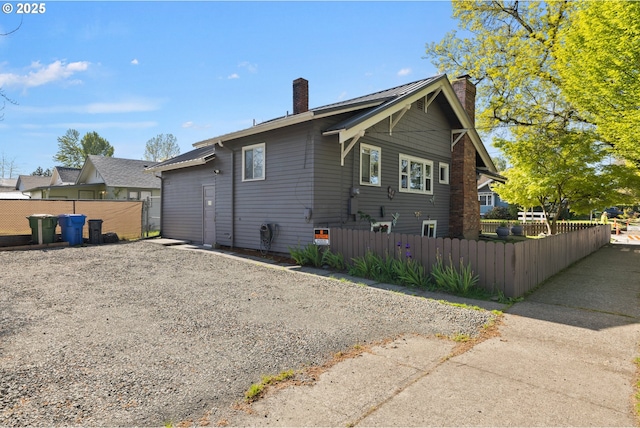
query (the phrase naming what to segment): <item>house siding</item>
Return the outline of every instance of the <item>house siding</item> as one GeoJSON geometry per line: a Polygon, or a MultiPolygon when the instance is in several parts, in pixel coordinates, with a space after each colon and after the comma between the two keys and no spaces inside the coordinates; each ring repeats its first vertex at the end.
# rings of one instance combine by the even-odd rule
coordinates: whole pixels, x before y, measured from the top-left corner
{"type": "Polygon", "coordinates": [[[232,235],[232,239],[226,244],[218,238],[219,243],[244,248],[261,249],[260,228],[262,224],[277,224],[277,232],[269,249],[274,252],[287,253],[289,247],[308,242],[308,237],[312,235],[312,227],[305,219],[305,209],[312,209],[313,144],[316,137],[311,122],[281,129],[260,135],[240,139],[231,143],[225,143],[225,148],[216,151],[216,162],[223,157],[230,161],[233,157],[233,182],[216,188],[216,206],[235,222],[226,224],[216,222],[216,236],[221,237],[232,235]],[[243,181],[242,160],[242,147],[261,143],[265,143],[265,180],[243,181]],[[229,192],[225,194],[217,191],[222,188],[229,192]]]}
{"type": "Polygon", "coordinates": [[[162,212],[161,227],[163,237],[174,239],[188,240],[198,244],[202,244],[203,219],[202,186],[206,184],[215,184],[215,179],[211,166],[204,165],[191,168],[172,171],[167,171],[162,173],[163,184],[162,189],[162,212]]]}
{"type": "Polygon", "coordinates": [[[439,163],[451,164],[450,137],[450,125],[438,104],[433,103],[426,112],[419,110],[414,103],[389,135],[389,121],[385,120],[370,128],[347,155],[342,168],[340,164],[340,145],[335,136],[323,137],[321,143],[315,146],[315,164],[316,168],[314,204],[316,224],[328,227],[344,227],[366,229],[370,227],[368,222],[360,220],[358,215],[347,215],[351,187],[359,188],[360,194],[356,197],[358,209],[379,221],[392,221],[392,214],[400,213],[394,231],[403,233],[420,234],[423,220],[437,220],[437,236],[447,236],[449,225],[448,221],[450,189],[448,184],[440,184],[438,179],[439,163]],[[433,195],[399,192],[399,157],[400,153],[433,161],[432,181],[433,195]],[[381,186],[360,185],[360,165],[359,152],[361,143],[381,147],[381,186]],[[390,186],[395,193],[391,200],[388,196],[390,186]],[[420,218],[416,216],[415,212],[421,212],[420,218]],[[384,206],[384,217],[381,211],[384,206]]]}
{"type": "Polygon", "coordinates": [[[447,101],[441,96],[424,111],[419,109],[416,102],[403,116],[390,134],[390,122],[388,118],[367,129],[365,134],[345,157],[343,167],[340,158],[341,147],[337,135],[322,136],[324,131],[358,113],[351,112],[301,123],[225,142],[215,148],[215,159],[204,165],[163,172],[163,196],[162,235],[171,238],[184,239],[201,244],[203,232],[202,185],[215,184],[216,244],[228,246],[255,249],[261,249],[260,228],[264,223],[277,225],[276,234],[269,251],[286,254],[290,248],[313,242],[313,227],[335,227],[367,229],[371,226],[356,214],[348,214],[351,188],[357,188],[361,191],[357,198],[358,209],[379,221],[391,222],[393,213],[400,214],[393,232],[421,234],[423,220],[437,220],[437,237],[448,237],[450,228],[451,185],[439,183],[439,165],[445,162],[449,167],[450,183],[454,166],[451,149],[451,128],[460,126],[450,122],[450,114],[438,103],[447,101]],[[399,154],[425,159],[433,162],[432,177],[433,195],[399,192],[399,154]],[[381,147],[381,186],[369,186],[360,184],[360,144],[381,147]],[[265,180],[243,181],[242,147],[265,144],[265,180]],[[308,209],[312,219],[304,219],[308,209]],[[389,187],[395,194],[389,198],[389,187]],[[213,173],[214,168],[221,171],[218,175],[213,173]]]}

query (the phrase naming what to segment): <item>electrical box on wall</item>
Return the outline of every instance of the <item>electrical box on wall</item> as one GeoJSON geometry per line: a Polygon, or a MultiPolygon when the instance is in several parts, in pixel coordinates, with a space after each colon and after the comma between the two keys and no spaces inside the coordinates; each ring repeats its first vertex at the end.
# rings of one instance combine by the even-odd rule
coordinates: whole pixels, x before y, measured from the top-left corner
{"type": "Polygon", "coordinates": [[[351,215],[355,215],[357,214],[359,209],[358,204],[358,199],[356,198],[350,198],[349,201],[348,210],[348,214],[351,215]]]}
{"type": "Polygon", "coordinates": [[[330,245],[330,229],[328,228],[314,228],[314,244],[317,245],[330,245]]]}

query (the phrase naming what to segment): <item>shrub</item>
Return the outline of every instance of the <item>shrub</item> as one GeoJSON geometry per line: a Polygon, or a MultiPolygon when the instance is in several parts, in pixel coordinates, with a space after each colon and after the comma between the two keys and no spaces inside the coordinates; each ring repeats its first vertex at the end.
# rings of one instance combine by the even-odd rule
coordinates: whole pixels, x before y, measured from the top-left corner
{"type": "Polygon", "coordinates": [[[431,276],[432,275],[435,288],[458,295],[467,296],[474,294],[479,294],[483,290],[477,289],[478,276],[474,275],[470,265],[465,266],[461,258],[458,271],[454,266],[450,258],[448,266],[443,265],[442,257],[438,254],[436,263],[432,268],[431,276]]]}
{"type": "Polygon", "coordinates": [[[323,262],[323,256],[318,246],[310,243],[303,248],[297,247],[293,248],[289,248],[290,255],[295,262],[300,265],[311,265],[317,267],[322,266],[323,262]]]}
{"type": "Polygon", "coordinates": [[[484,215],[485,220],[486,219],[503,219],[507,220],[512,218],[508,208],[500,206],[495,206],[497,207],[494,207],[484,215]]]}
{"type": "Polygon", "coordinates": [[[348,273],[351,275],[370,279],[381,280],[381,274],[383,263],[383,259],[372,252],[368,251],[365,256],[352,259],[353,263],[351,267],[349,267],[348,273]]]}
{"type": "Polygon", "coordinates": [[[412,259],[409,246],[406,246],[406,251],[403,255],[402,244],[398,242],[398,253],[396,258],[392,257],[388,254],[383,258],[369,251],[362,257],[352,259],[353,263],[349,270],[349,274],[354,276],[363,277],[381,282],[388,282],[405,286],[426,288],[429,284],[429,278],[425,271],[423,266],[417,261],[412,259]]]}
{"type": "Polygon", "coordinates": [[[343,255],[340,253],[334,253],[328,248],[323,252],[321,261],[322,265],[328,265],[330,268],[338,270],[345,270],[346,266],[343,255]]]}

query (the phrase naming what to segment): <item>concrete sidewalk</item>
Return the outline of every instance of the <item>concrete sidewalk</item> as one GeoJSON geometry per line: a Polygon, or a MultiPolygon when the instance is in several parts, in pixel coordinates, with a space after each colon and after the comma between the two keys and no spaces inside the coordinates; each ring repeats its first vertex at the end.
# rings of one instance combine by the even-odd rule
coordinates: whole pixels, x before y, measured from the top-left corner
{"type": "Polygon", "coordinates": [[[271,393],[251,406],[251,412],[237,411],[225,422],[232,426],[612,426],[639,426],[634,409],[636,366],[633,362],[640,354],[640,246],[608,245],[551,279],[525,300],[512,306],[504,316],[498,334],[462,352],[456,352],[456,342],[433,337],[404,337],[337,364],[322,374],[314,384],[288,387],[271,393]]]}

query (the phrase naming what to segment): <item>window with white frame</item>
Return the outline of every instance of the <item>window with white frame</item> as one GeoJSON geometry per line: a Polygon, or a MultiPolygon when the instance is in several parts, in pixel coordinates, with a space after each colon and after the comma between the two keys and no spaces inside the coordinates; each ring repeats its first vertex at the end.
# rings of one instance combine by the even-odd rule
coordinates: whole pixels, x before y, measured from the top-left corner
{"type": "Polygon", "coordinates": [[[381,180],[380,174],[381,156],[381,148],[364,144],[360,144],[360,185],[369,185],[380,186],[381,180]]]}
{"type": "Polygon", "coordinates": [[[449,184],[449,164],[447,163],[441,163],[443,162],[439,163],[439,183],[442,184],[449,184]]]}
{"type": "Polygon", "coordinates": [[[493,206],[493,194],[489,193],[479,193],[479,197],[480,205],[483,206],[493,206]]]}
{"type": "Polygon", "coordinates": [[[242,157],[243,181],[264,180],[265,178],[265,143],[248,146],[242,148],[242,157]]]}
{"type": "Polygon", "coordinates": [[[432,180],[433,161],[400,154],[399,157],[399,190],[402,192],[407,192],[429,194],[433,194],[432,180]]]}
{"type": "Polygon", "coordinates": [[[426,237],[434,238],[436,237],[437,229],[437,220],[424,220],[422,223],[422,232],[421,236],[426,237]]]}

